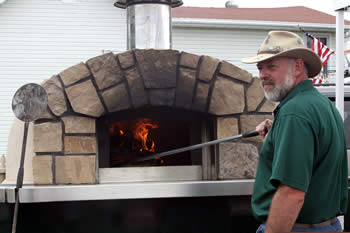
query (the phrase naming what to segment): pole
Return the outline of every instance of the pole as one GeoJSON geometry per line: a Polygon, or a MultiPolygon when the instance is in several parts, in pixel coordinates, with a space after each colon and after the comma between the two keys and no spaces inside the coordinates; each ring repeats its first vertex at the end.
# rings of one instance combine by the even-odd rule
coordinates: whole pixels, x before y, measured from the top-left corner
{"type": "Polygon", "coordinates": [[[337,11],[336,12],[336,106],[344,121],[344,12],[343,10],[339,10],[337,11]]]}
{"type": "Polygon", "coordinates": [[[15,233],[16,231],[18,214],[19,200],[19,190],[22,186],[23,185],[24,169],[24,164],[26,147],[27,137],[28,131],[29,121],[25,121],[24,126],[24,132],[22,146],[21,157],[20,164],[18,172],[16,186],[15,191],[16,199],[14,213],[12,227],[12,233],[15,233]]]}

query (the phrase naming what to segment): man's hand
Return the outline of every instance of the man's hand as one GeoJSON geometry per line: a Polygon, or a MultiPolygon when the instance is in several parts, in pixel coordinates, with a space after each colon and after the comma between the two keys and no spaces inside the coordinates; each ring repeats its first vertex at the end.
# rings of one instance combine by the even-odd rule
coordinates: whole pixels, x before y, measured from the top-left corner
{"type": "Polygon", "coordinates": [[[267,136],[268,132],[271,127],[273,122],[271,121],[273,120],[267,119],[265,120],[259,124],[256,128],[256,130],[259,134],[259,135],[264,137],[265,138],[267,136]]]}

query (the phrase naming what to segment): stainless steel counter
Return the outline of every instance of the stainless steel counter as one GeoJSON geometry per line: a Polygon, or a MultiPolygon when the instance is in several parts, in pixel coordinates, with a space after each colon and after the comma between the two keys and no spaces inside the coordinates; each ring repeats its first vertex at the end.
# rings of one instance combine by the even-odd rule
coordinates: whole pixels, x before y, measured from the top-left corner
{"type": "MultiPolygon", "coordinates": [[[[94,185],[47,185],[43,186],[27,185],[23,185],[19,192],[20,203],[54,202],[69,201],[109,200],[122,199],[168,198],[183,197],[199,197],[222,196],[233,196],[252,195],[254,180],[231,180],[229,181],[197,181],[175,182],[151,182],[129,183],[98,184],[94,185]]],[[[5,185],[0,185],[0,202],[15,203],[15,185],[5,185]]]]}

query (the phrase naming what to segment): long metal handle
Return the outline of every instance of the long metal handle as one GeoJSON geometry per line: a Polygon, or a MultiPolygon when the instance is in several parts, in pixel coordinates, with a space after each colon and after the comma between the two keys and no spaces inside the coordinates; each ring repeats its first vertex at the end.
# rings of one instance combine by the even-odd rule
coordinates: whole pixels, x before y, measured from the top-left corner
{"type": "Polygon", "coordinates": [[[24,131],[22,147],[20,164],[17,177],[16,187],[15,191],[16,199],[14,213],[12,227],[12,233],[15,233],[16,231],[18,214],[19,198],[19,190],[22,186],[23,185],[24,169],[24,164],[26,147],[27,137],[28,131],[29,121],[25,121],[24,127],[24,131]]]}
{"type": "Polygon", "coordinates": [[[257,136],[260,134],[256,131],[250,131],[243,134],[238,135],[220,139],[215,140],[198,144],[185,147],[164,152],[157,154],[152,155],[143,157],[132,161],[133,162],[137,162],[144,161],[156,158],[160,158],[162,157],[171,155],[183,152],[198,149],[207,146],[209,146],[228,141],[231,141],[235,139],[252,137],[257,136]]]}

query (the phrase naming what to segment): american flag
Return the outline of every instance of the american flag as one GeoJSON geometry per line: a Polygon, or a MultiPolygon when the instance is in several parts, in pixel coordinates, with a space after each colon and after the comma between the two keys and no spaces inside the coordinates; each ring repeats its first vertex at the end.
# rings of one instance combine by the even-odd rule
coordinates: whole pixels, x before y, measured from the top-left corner
{"type": "MultiPolygon", "coordinates": [[[[310,34],[311,33],[306,32],[301,28],[299,27],[300,30],[306,34],[306,36],[310,37],[312,40],[312,49],[320,58],[322,63],[322,67],[324,67],[328,61],[330,55],[334,54],[334,51],[329,48],[325,45],[319,40],[315,37],[310,34]]],[[[324,79],[322,72],[320,74],[313,78],[313,82],[314,84],[318,84],[323,83],[324,79]]]]}
{"type": "Polygon", "coordinates": [[[325,45],[318,40],[317,38],[313,37],[312,36],[313,41],[312,45],[312,49],[320,58],[322,62],[322,66],[324,67],[328,60],[330,56],[330,55],[334,53],[334,51],[330,49],[325,45]]]}

